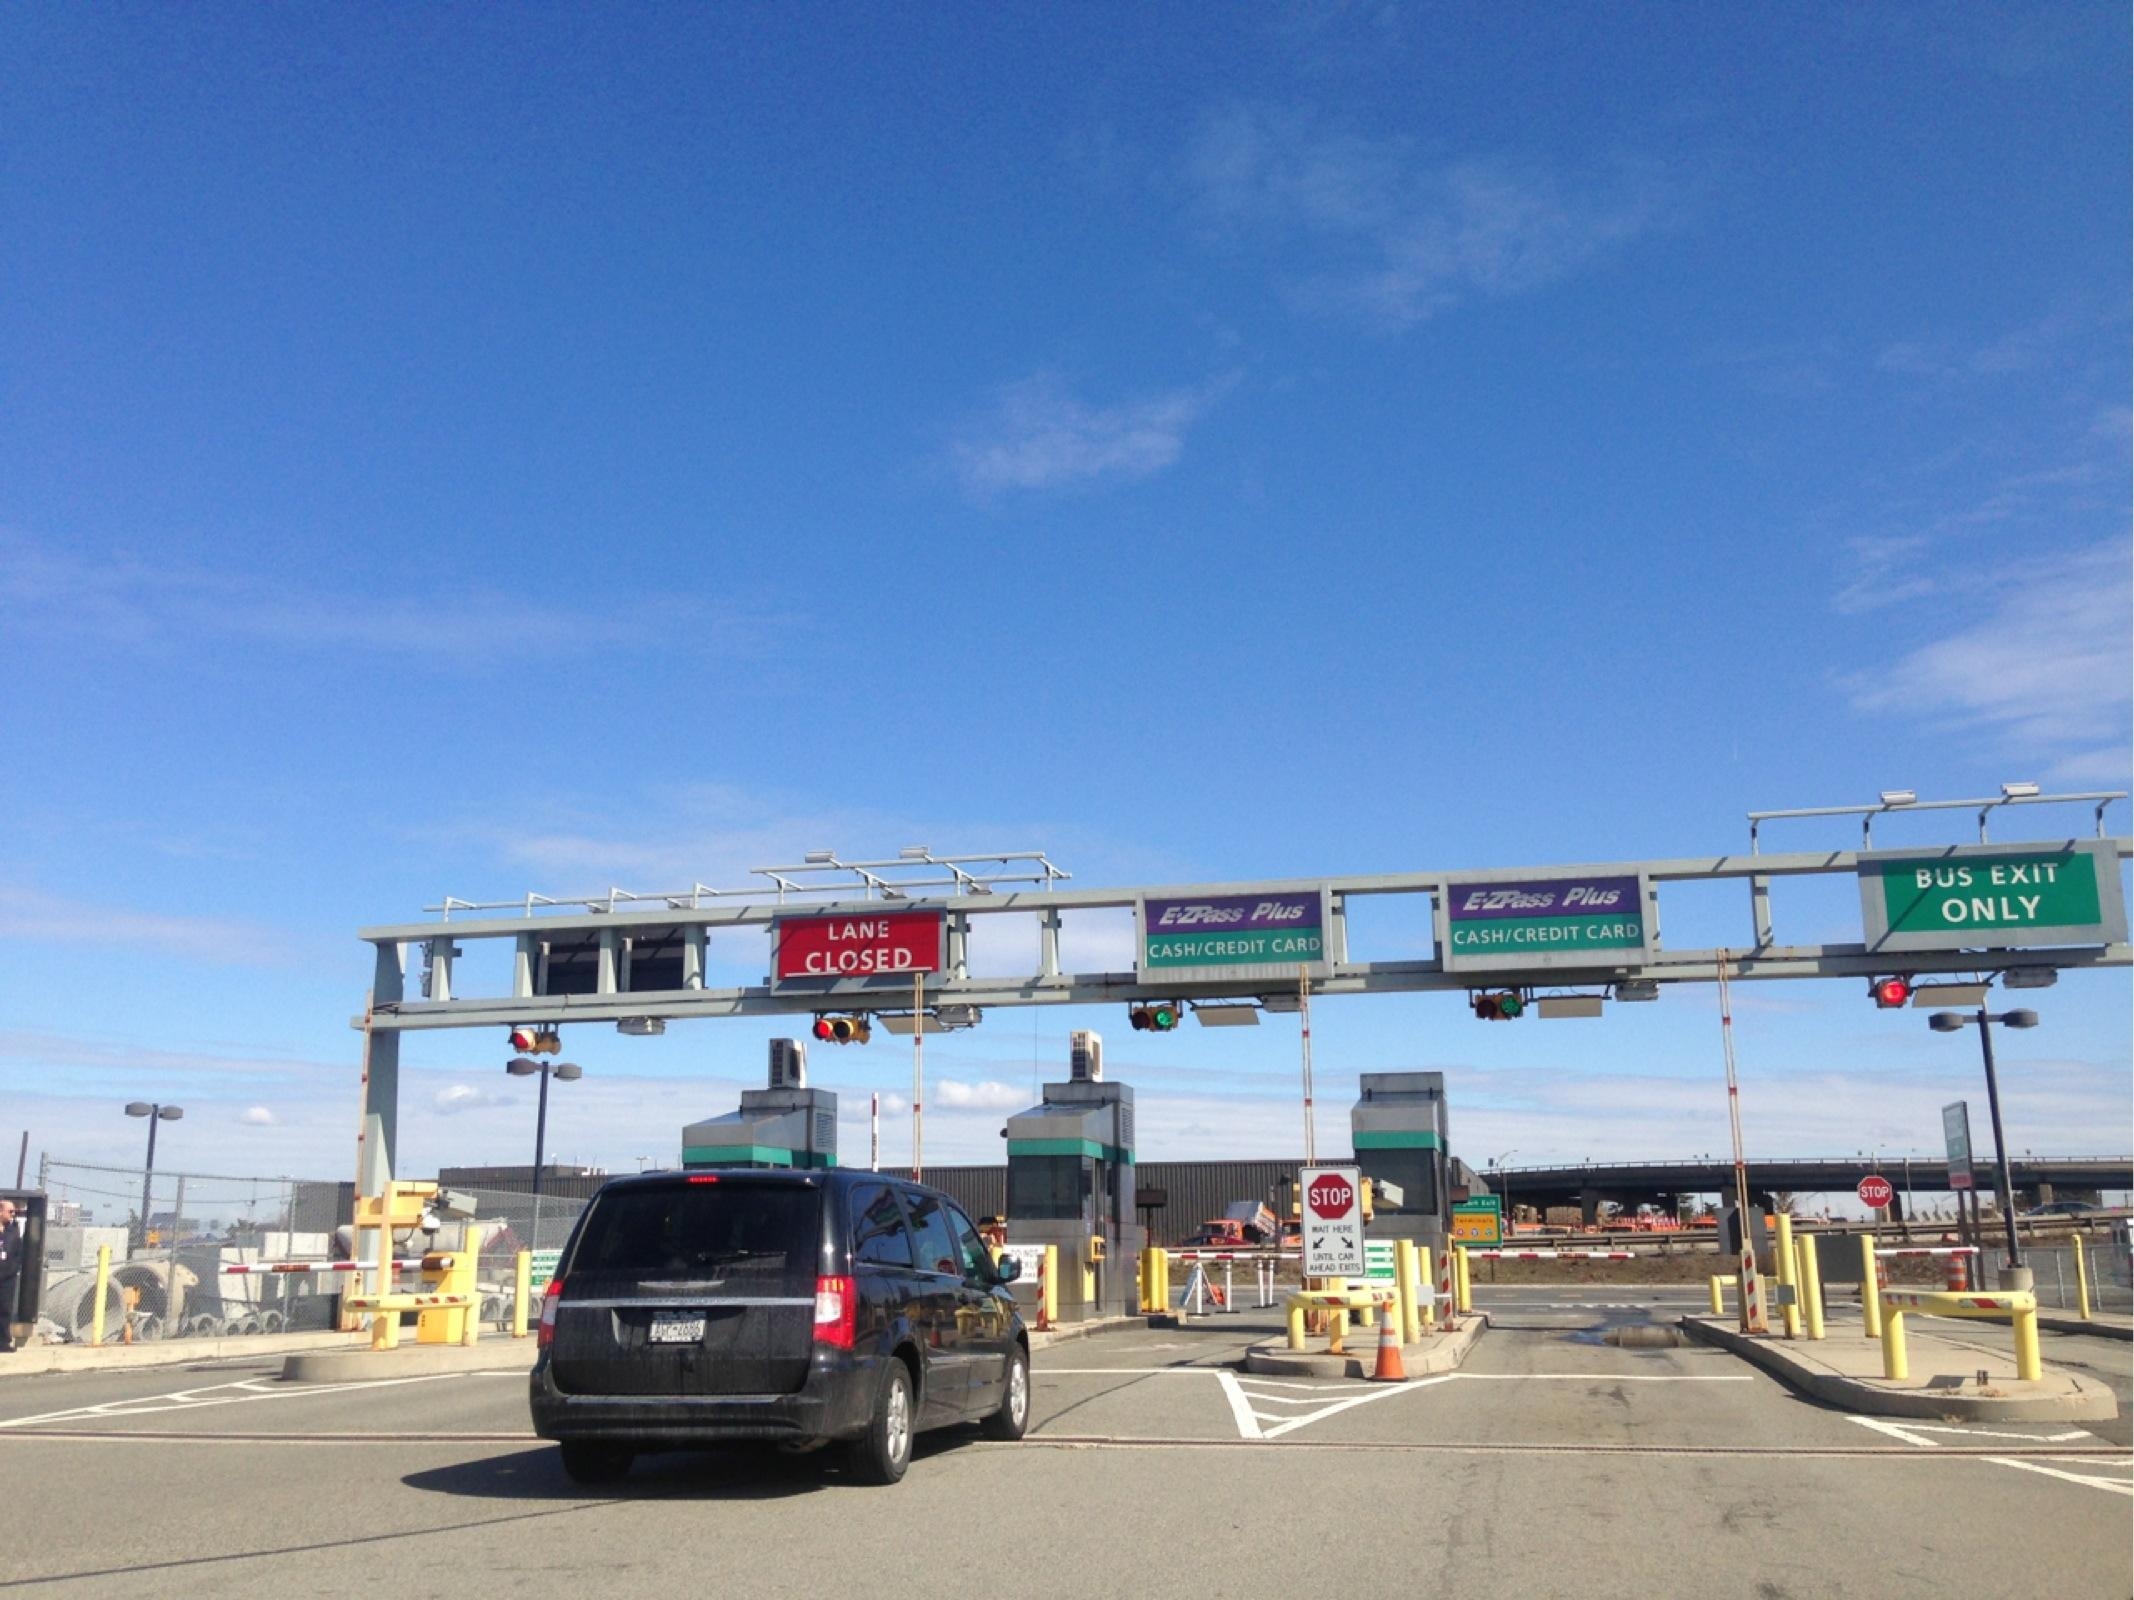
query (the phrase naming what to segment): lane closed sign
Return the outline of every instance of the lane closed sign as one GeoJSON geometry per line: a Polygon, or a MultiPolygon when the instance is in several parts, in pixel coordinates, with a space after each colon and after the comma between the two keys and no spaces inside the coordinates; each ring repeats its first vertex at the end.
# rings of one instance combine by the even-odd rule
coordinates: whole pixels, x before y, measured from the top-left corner
{"type": "Polygon", "coordinates": [[[1300,1173],[1300,1192],[1302,1196],[1303,1272],[1304,1277],[1363,1277],[1367,1271],[1362,1209],[1360,1168],[1354,1166],[1303,1168],[1300,1173]]]}

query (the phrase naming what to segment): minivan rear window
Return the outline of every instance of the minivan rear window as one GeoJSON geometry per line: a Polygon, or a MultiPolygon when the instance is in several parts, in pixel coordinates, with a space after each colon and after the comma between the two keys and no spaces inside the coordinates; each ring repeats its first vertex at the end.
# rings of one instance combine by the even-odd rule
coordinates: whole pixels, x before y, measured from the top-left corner
{"type": "Polygon", "coordinates": [[[573,1280],[581,1274],[639,1279],[715,1282],[727,1293],[813,1294],[819,1268],[821,1192],[813,1186],[750,1182],[722,1178],[718,1181],[627,1186],[596,1197],[565,1271],[573,1280]]]}

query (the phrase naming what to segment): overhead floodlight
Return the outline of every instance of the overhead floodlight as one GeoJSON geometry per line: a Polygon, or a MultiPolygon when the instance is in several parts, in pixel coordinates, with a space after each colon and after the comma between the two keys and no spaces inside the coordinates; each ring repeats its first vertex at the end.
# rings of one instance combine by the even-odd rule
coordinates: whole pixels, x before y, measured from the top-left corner
{"type": "Polygon", "coordinates": [[[1984,983],[1927,983],[1913,986],[1911,990],[1911,1003],[1914,1008],[1926,1008],[1932,1006],[1981,1006],[1985,1003],[1988,986],[1984,983]]]}
{"type": "Polygon", "coordinates": [[[2004,972],[2001,979],[2004,989],[2034,989],[2051,987],[2057,983],[2057,970],[2050,968],[2021,968],[2004,972]]]}
{"type": "Polygon", "coordinates": [[[1908,789],[1882,790],[1878,796],[1883,807],[1896,807],[1916,804],[1918,797],[1916,791],[1908,789]]]}
{"type": "Polygon", "coordinates": [[[1536,1001],[1537,1014],[1543,1019],[1558,1018],[1589,1018],[1603,1016],[1604,1001],[1601,995],[1539,996],[1536,1001]]]}
{"type": "Polygon", "coordinates": [[[2039,1025],[2039,1016],[2034,1010],[2020,1009],[2004,1014],[2000,1019],[2006,1026],[2018,1029],[2028,1029],[2039,1025]]]}
{"type": "Polygon", "coordinates": [[[2022,798],[2030,798],[2038,796],[2041,792],[2040,784],[2033,780],[2002,783],[2001,789],[2004,799],[2012,800],[2022,798]]]}
{"type": "Polygon", "coordinates": [[[555,1064],[551,1069],[552,1074],[556,1079],[564,1081],[573,1081],[582,1077],[582,1068],[576,1063],[563,1062],[555,1064]]]}
{"type": "Polygon", "coordinates": [[[518,1056],[506,1063],[506,1069],[509,1074],[516,1076],[536,1075],[541,1071],[542,1063],[528,1056],[518,1056]]]}
{"type": "MultiPolygon", "coordinates": [[[[183,1107],[175,1105],[164,1105],[158,1109],[156,1115],[159,1120],[181,1120],[184,1114],[183,1107]]],[[[2032,1019],[2031,1023],[2014,1023],[2015,1026],[2029,1026],[2035,1024],[2035,1013],[2028,1013],[2032,1019]]]]}
{"type": "Polygon", "coordinates": [[[1250,1003],[1197,1005],[1192,1008],[1192,1013],[1200,1024],[1207,1026],[1257,1026],[1260,1020],[1259,1007],[1250,1003]]]}
{"type": "Polygon", "coordinates": [[[935,1018],[944,1028],[959,1029],[977,1026],[982,1016],[982,1009],[974,1004],[950,1002],[937,1005],[934,1011],[935,1018]]]}
{"type": "Polygon", "coordinates": [[[1933,1031],[1944,1032],[1953,1032],[1960,1031],[1969,1019],[1960,1014],[1952,1012],[1938,1012],[1929,1017],[1929,1026],[1933,1031]]]}
{"type": "Polygon", "coordinates": [[[617,1031],[623,1035],[637,1037],[650,1037],[664,1034],[666,1025],[664,1019],[656,1016],[621,1017],[616,1023],[617,1031]]]}
{"type": "Polygon", "coordinates": [[[147,1118],[154,1115],[156,1108],[153,1104],[146,1102],[130,1102],[125,1108],[125,1114],[131,1117],[142,1118],[147,1118]]]}
{"type": "Polygon", "coordinates": [[[1259,1009],[1270,1014],[1291,1014],[1300,1012],[1302,1003],[1299,995],[1293,992],[1285,992],[1272,995],[1261,996],[1258,1001],[1259,1009]]]}
{"type": "Polygon", "coordinates": [[[1619,980],[1613,987],[1614,998],[1619,1002],[1655,1001],[1659,998],[1659,986],[1656,980],[1648,979],[1619,980]]]}
{"type": "Polygon", "coordinates": [[[965,1030],[976,1026],[982,1014],[980,1008],[966,1004],[941,1005],[932,1013],[880,1013],[873,1019],[889,1032],[901,1036],[910,1036],[915,1033],[925,1036],[965,1030]]]}
{"type": "Polygon", "coordinates": [[[930,847],[923,845],[911,845],[902,848],[899,853],[901,859],[907,860],[922,861],[928,860],[931,855],[930,847]]]}
{"type": "Polygon", "coordinates": [[[804,856],[804,863],[810,865],[825,865],[834,864],[836,859],[835,852],[830,850],[808,851],[804,856]]]}

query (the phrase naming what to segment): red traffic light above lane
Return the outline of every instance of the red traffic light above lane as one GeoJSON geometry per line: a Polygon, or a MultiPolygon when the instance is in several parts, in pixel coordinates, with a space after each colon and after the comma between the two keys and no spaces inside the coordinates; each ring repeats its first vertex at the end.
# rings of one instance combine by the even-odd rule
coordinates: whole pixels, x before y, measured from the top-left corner
{"type": "Polygon", "coordinates": [[[1891,1009],[1904,1007],[1911,997],[1912,987],[1909,981],[1899,976],[1874,980],[1869,990],[1878,1008],[1891,1009]]]}
{"type": "Polygon", "coordinates": [[[865,1016],[817,1016],[812,1028],[813,1036],[818,1040],[840,1044],[867,1043],[871,1037],[871,1025],[865,1016]]]}

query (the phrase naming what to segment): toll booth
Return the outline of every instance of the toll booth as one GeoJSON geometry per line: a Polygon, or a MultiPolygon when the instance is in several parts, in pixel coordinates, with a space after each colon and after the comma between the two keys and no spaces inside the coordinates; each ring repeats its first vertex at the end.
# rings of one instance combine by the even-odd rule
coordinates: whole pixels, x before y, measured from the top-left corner
{"type": "Polygon", "coordinates": [[[1442,1072],[1363,1073],[1360,1079],[1361,1096],[1350,1112],[1355,1160],[1365,1178],[1381,1186],[1367,1231],[1372,1238],[1412,1240],[1442,1251],[1452,1206],[1448,1122],[1442,1072]]]}
{"type": "Polygon", "coordinates": [[[806,1087],[806,1045],[795,1039],[772,1039],[769,1050],[769,1087],[741,1092],[739,1110],[686,1126],[682,1138],[684,1168],[719,1167],[783,1168],[827,1168],[836,1166],[837,1100],[835,1093],[806,1087]]]}
{"type": "MultiPolygon", "coordinates": [[[[1011,1245],[1056,1245],[1059,1281],[1054,1288],[1061,1322],[1076,1322],[1103,1315],[1132,1315],[1138,1308],[1137,1268],[1147,1231],[1135,1218],[1134,1095],[1129,1086],[1104,1080],[1101,1038],[1092,1031],[1070,1034],[1070,1080],[1042,1085],[1041,1103],[1009,1118],[1007,1125],[1007,1229],[1011,1245]]],[[[1034,1284],[1017,1284],[1018,1298],[1034,1303],[1034,1284]]]]}

